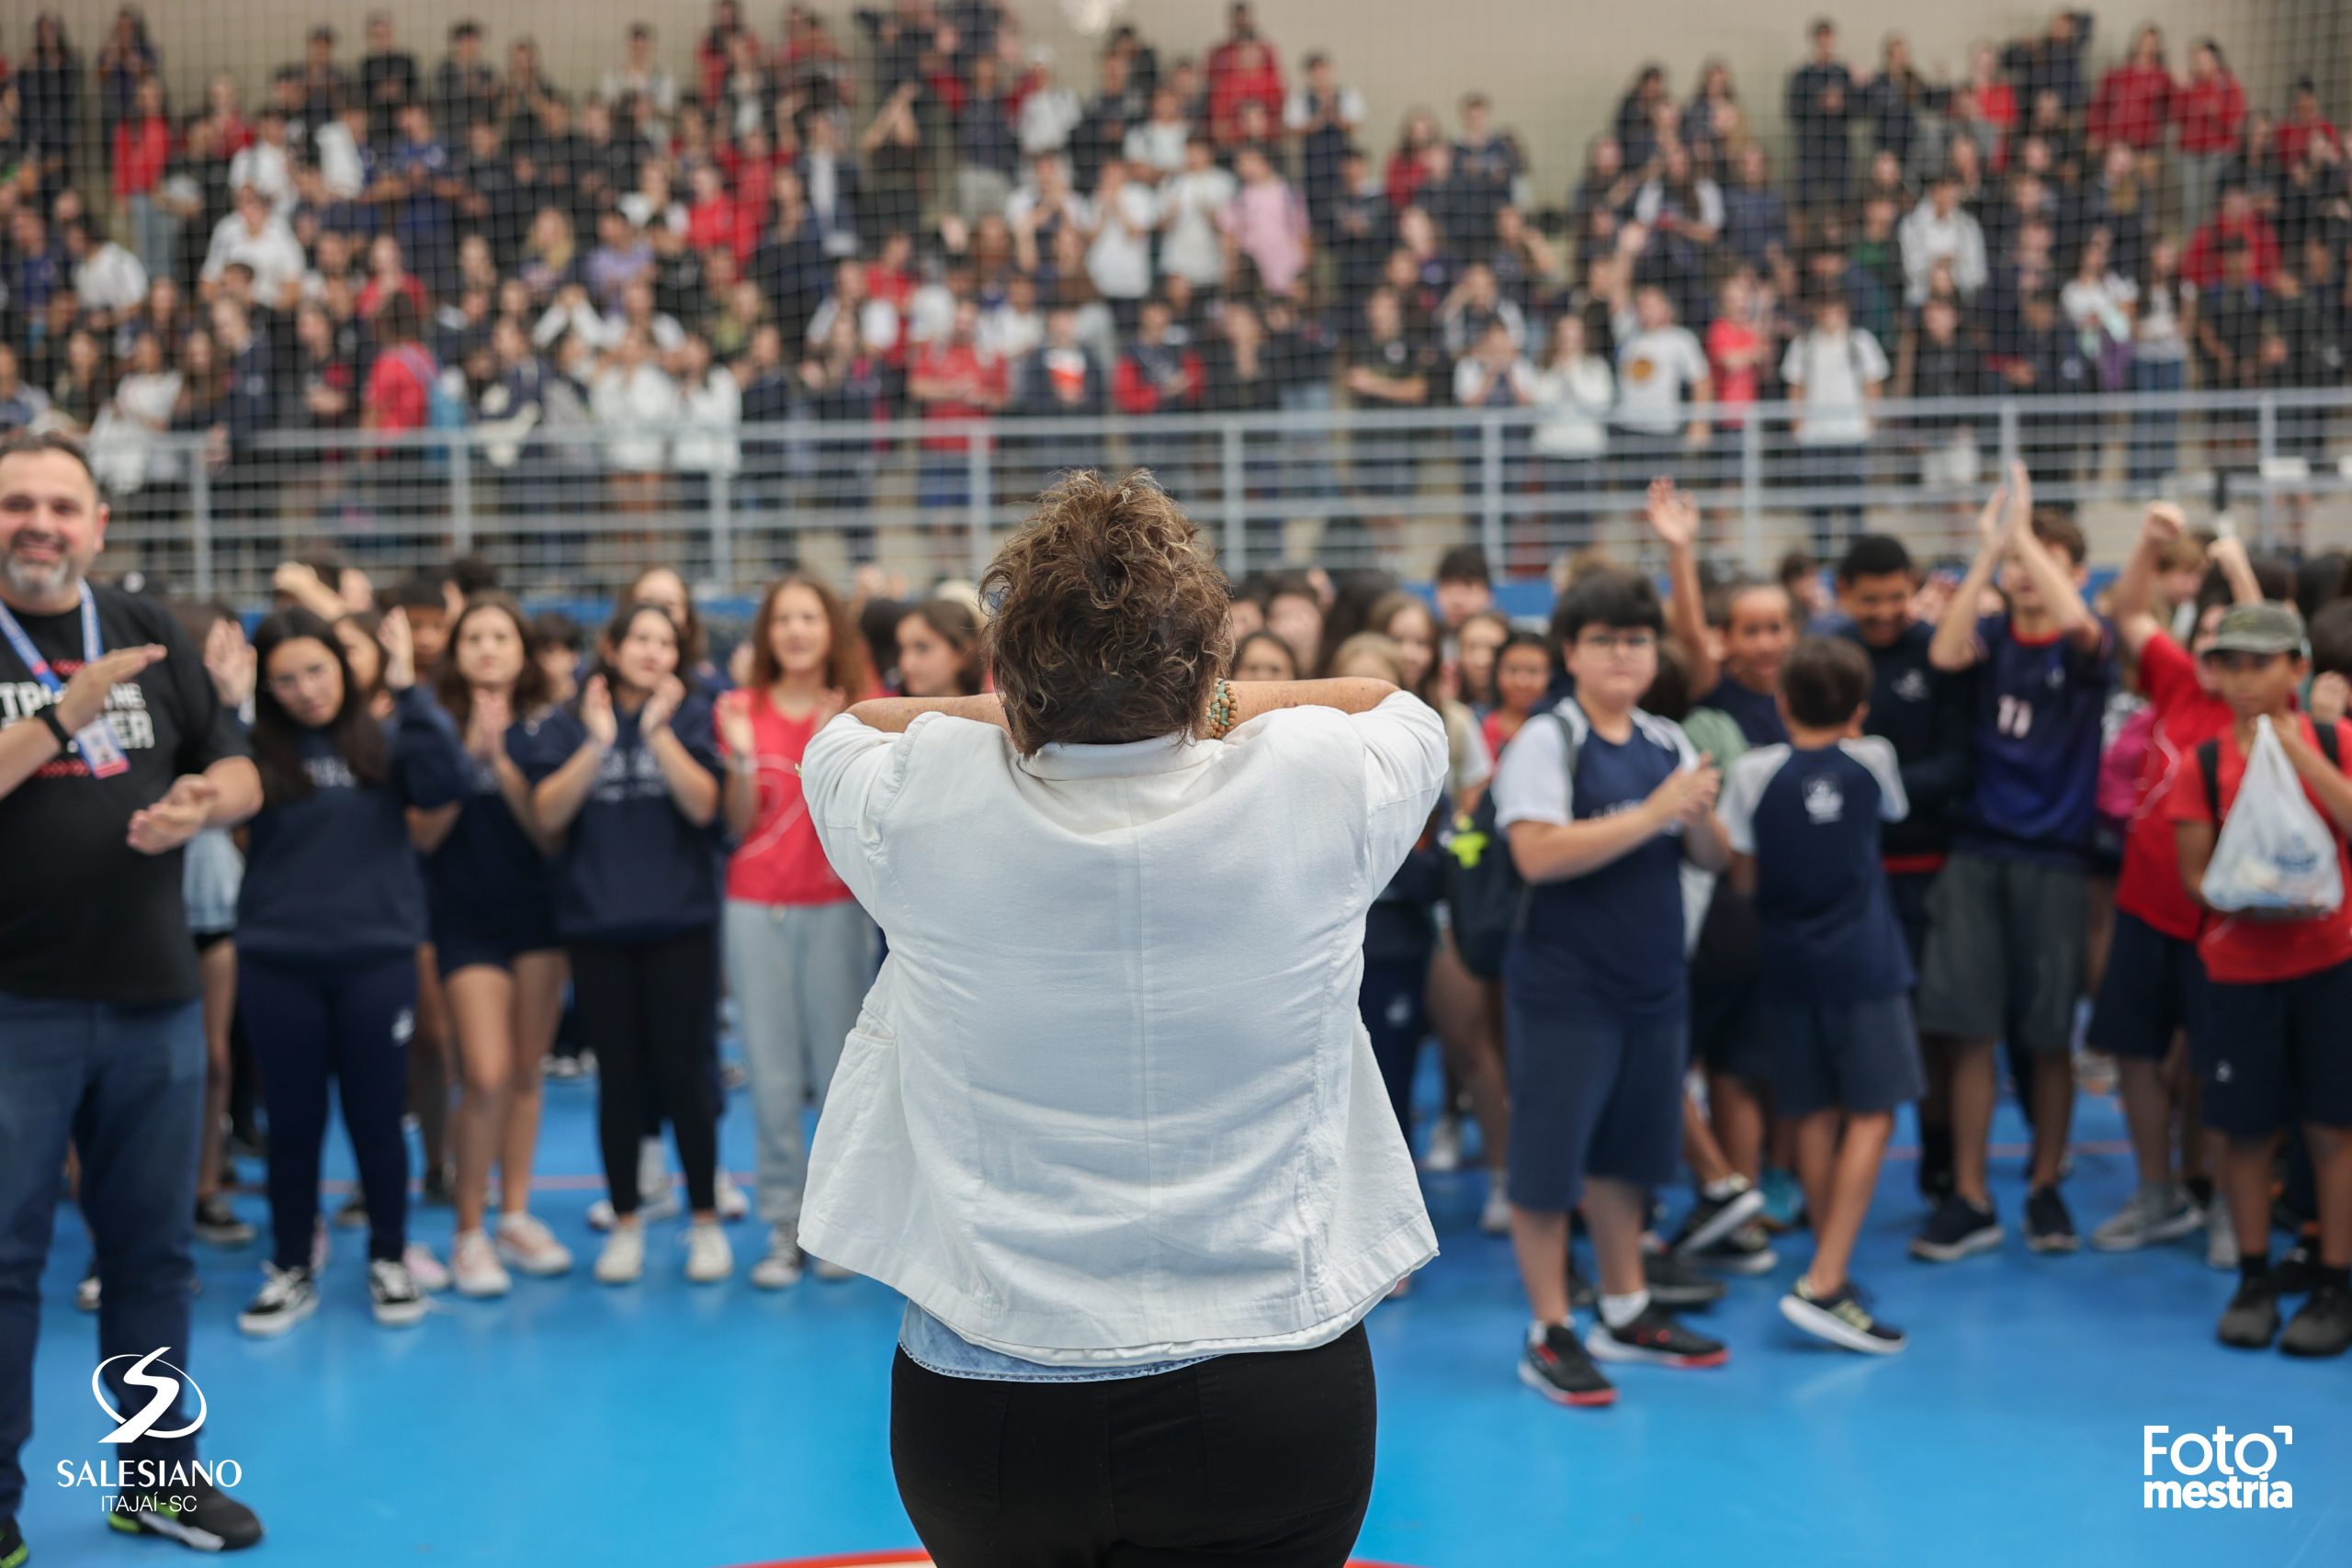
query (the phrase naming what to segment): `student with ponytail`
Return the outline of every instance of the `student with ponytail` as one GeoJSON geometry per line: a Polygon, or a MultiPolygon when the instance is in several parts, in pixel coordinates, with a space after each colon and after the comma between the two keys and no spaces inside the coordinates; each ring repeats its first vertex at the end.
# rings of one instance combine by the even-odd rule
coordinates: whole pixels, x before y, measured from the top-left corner
{"type": "Polygon", "coordinates": [[[424,854],[432,933],[462,1076],[455,1136],[457,1232],[449,1265],[458,1291],[469,1296],[502,1296],[511,1286],[508,1266],[537,1277],[562,1274],[573,1258],[529,1212],[532,1170],[542,1106],[542,1067],[560,1015],[566,960],[555,928],[552,877],[532,806],[533,787],[516,761],[524,718],[539,716],[551,707],[549,683],[531,626],[511,597],[493,593],[475,597],[458,618],[436,683],[439,701],[462,736],[468,755],[469,793],[457,804],[417,816],[413,832],[424,854]],[[492,1161],[499,1166],[502,1211],[494,1236],[484,1228],[492,1161]]]}
{"type": "Polygon", "coordinates": [[[417,684],[406,616],[396,609],[383,618],[381,685],[393,704],[389,721],[372,713],[330,625],[312,612],[296,607],[266,618],[253,640],[259,671],[252,736],[265,801],[254,821],[237,919],[240,1000],[269,1101],[268,1182],[275,1252],[262,1289],[238,1319],[249,1335],[281,1335],[317,1308],[311,1258],[330,1080],[334,1080],[359,1171],[370,1233],[368,1285],[377,1321],[394,1327],[420,1322],[427,1305],[406,1258],[407,1157],[401,1125],[417,998],[415,950],[428,936],[424,889],[404,813],[455,802],[466,788],[462,748],[446,715],[417,684]]]}
{"type": "MultiPolygon", "coordinates": [[[[820,1108],[874,971],[875,928],[830,864],[801,795],[798,768],[810,738],[848,704],[876,694],[865,644],[854,619],[822,581],[793,572],[769,587],[751,625],[751,681],[718,704],[718,731],[728,767],[723,803],[729,829],[740,845],[728,867],[725,928],[728,972],[741,1009],[743,1043],[757,1124],[757,1207],[771,1234],[766,1254],[751,1273],[754,1285],[775,1290],[797,1282],[804,1266],[797,1234],[808,1164],[802,1112],[811,1099],[820,1108]]],[[[820,1278],[848,1276],[820,1263],[820,1278]]],[[[900,625],[920,625],[918,610],[900,625]]]]}
{"type": "Polygon", "coordinates": [[[693,1214],[685,1274],[694,1282],[716,1282],[732,1273],[732,1253],[716,1213],[716,1091],[708,1070],[718,976],[719,761],[714,747],[711,705],[682,680],[680,627],[666,610],[642,604],[624,605],[599,639],[597,666],[575,705],[526,723],[520,753],[540,832],[556,846],[555,926],[569,949],[582,1042],[599,1059],[599,1137],[615,1222],[594,1270],[599,1281],[621,1285],[642,1278],[645,1253],[638,1175],[639,1138],[654,1110],[666,1114],[673,1127],[693,1214]]]}

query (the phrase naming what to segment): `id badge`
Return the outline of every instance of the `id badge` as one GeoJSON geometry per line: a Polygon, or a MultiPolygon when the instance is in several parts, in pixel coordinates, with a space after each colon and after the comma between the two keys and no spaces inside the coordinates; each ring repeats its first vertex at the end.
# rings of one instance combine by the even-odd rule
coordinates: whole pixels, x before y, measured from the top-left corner
{"type": "Polygon", "coordinates": [[[117,740],[107,719],[101,716],[78,732],[75,738],[77,753],[95,777],[102,779],[116,776],[128,771],[130,766],[127,757],[117,740]]]}

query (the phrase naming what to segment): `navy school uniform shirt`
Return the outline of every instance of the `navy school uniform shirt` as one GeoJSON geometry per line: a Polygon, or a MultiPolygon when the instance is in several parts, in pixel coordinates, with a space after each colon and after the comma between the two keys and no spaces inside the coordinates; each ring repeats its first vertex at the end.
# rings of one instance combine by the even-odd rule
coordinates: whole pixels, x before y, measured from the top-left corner
{"type": "MultiPolygon", "coordinates": [[[[1684,852],[1679,829],[1661,833],[1619,859],[1583,876],[1535,886],[1525,927],[1512,937],[1504,963],[1506,983],[1520,1005],[1599,1010],[1622,1017],[1653,1017],[1682,1008],[1687,969],[1680,870],[1684,852]]],[[[1530,720],[1506,750],[1493,787],[1500,829],[1521,821],[1563,823],[1594,819],[1638,808],[1671,773],[1697,766],[1697,754],[1678,725],[1635,709],[1631,734],[1620,744],[1598,735],[1578,704],[1571,700],[1530,720]],[[1573,779],[1567,768],[1563,722],[1577,739],[1573,779]]]]}
{"type": "Polygon", "coordinates": [[[1759,920],[1759,985],[1765,994],[1811,1003],[1861,1002],[1905,993],[1914,982],[1906,947],[1894,914],[1882,861],[1881,823],[1903,820],[1908,808],[1894,748],[1884,738],[1868,737],[1817,750],[1771,745],[1744,754],[1728,773],[1717,810],[1731,848],[1757,861],[1755,906],[1759,920]]]}
{"type": "Polygon", "coordinates": [[[1425,965],[1434,952],[1436,935],[1435,910],[1444,895],[1443,858],[1435,842],[1434,825],[1451,819],[1452,807],[1442,795],[1430,824],[1366,913],[1364,953],[1367,962],[1401,965],[1425,965]]]}
{"type": "Polygon", "coordinates": [[[1891,646],[1876,648],[1864,641],[1851,618],[1839,615],[1824,622],[1823,635],[1841,637],[1861,648],[1871,661],[1873,678],[1864,731],[1890,741],[1910,812],[1899,821],[1886,822],[1882,837],[1883,854],[1890,871],[1931,871],[1951,847],[1955,817],[1964,803],[1971,778],[1971,732],[1975,671],[1938,671],[1928,658],[1934,628],[1924,622],[1911,622],[1891,646]]]}
{"type": "MultiPolygon", "coordinates": [[[[463,759],[467,788],[449,834],[425,863],[431,928],[436,940],[460,932],[521,938],[552,931],[553,869],[502,795],[495,769],[468,753],[463,759]]],[[[505,737],[506,756],[520,769],[524,764],[526,737],[524,724],[512,725],[505,737]]]]}
{"type": "Polygon", "coordinates": [[[253,823],[236,921],[239,953],[289,963],[358,963],[410,953],[428,940],[427,906],[421,866],[410,839],[405,813],[410,807],[430,809],[454,803],[465,794],[467,758],[449,717],[421,686],[401,693],[387,726],[390,776],[380,786],[360,784],[326,730],[302,731],[296,747],[313,787],[307,798],[265,806],[253,823]]]}
{"type": "MultiPolygon", "coordinates": [[[[675,808],[658,761],[643,740],[637,715],[616,707],[617,739],[603,759],[596,783],[559,847],[553,868],[556,931],[568,940],[594,942],[657,942],[717,923],[720,906],[718,822],[697,828],[675,808]]],[[[561,707],[524,725],[517,763],[535,784],[559,771],[588,739],[577,713],[561,707]]],[[[691,691],[669,726],[697,763],[718,779],[724,770],[716,748],[713,710],[707,699],[691,691]]]]}
{"type": "Polygon", "coordinates": [[[1787,743],[1789,736],[1779,712],[1776,694],[1771,691],[1757,692],[1725,674],[1697,705],[1716,709],[1733,719],[1750,747],[1787,743]]]}
{"type": "Polygon", "coordinates": [[[2114,629],[2102,619],[2098,648],[2083,653],[2063,636],[2031,643],[2018,638],[2005,615],[1980,619],[1975,637],[1984,654],[1977,668],[1972,729],[1974,779],[1962,818],[1957,848],[1994,857],[2053,864],[2087,865],[2092,844],[2103,716],[2115,674],[2114,629]]]}

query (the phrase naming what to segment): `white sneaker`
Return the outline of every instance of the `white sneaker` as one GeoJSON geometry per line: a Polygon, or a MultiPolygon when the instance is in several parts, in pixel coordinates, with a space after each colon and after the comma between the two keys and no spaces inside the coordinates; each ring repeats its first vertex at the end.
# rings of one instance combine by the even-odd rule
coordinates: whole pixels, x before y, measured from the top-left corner
{"type": "Polygon", "coordinates": [[[450,1273],[424,1244],[412,1241],[406,1246],[401,1261],[419,1289],[426,1292],[437,1292],[448,1290],[453,1282],[450,1273]]]}
{"type": "Polygon", "coordinates": [[[814,1272],[819,1280],[829,1282],[842,1282],[856,1279],[860,1277],[854,1269],[820,1258],[814,1260],[814,1272]]]}
{"type": "Polygon", "coordinates": [[[423,1321],[429,1304],[412,1270],[403,1261],[374,1260],[369,1265],[369,1290],[375,1320],[381,1325],[398,1327],[412,1326],[423,1321]]]}
{"type": "Polygon", "coordinates": [[[688,1254],[684,1273],[688,1281],[695,1283],[716,1283],[731,1276],[734,1265],[731,1247],[723,1230],[714,1222],[695,1222],[689,1226],[686,1239],[688,1254]]]}
{"type": "Polygon", "coordinates": [[[657,1138],[643,1139],[640,1144],[638,1180],[641,1216],[649,1221],[673,1219],[680,1211],[679,1200],[671,1181],[661,1140],[657,1138]]]}
{"type": "Polygon", "coordinates": [[[458,1292],[468,1297],[485,1298],[503,1296],[512,1289],[512,1280],[486,1234],[479,1229],[459,1234],[453,1243],[449,1268],[458,1292]]]}
{"type": "Polygon", "coordinates": [[[2240,1255],[2225,1193],[2216,1190],[2206,1211],[2208,1239],[2206,1260],[2208,1267],[2218,1271],[2234,1271],[2240,1267],[2240,1255]]]}
{"type": "MultiPolygon", "coordinates": [[[[666,1186],[653,1192],[641,1194],[637,1217],[645,1222],[659,1222],[675,1218],[682,1210],[676,1193],[666,1186]]],[[[608,1198],[593,1201],[584,1216],[591,1228],[599,1232],[611,1232],[615,1225],[615,1210],[608,1198]]]]}
{"type": "Polygon", "coordinates": [[[1492,1181],[1482,1209],[1478,1225],[1482,1233],[1496,1235],[1509,1235],[1510,1226],[1510,1207],[1505,1182],[1498,1172],[1492,1181]]]}
{"type": "Polygon", "coordinates": [[[555,1238],[548,1227],[528,1213],[509,1213],[501,1218],[494,1239],[499,1258],[513,1269],[535,1277],[552,1277],[567,1273],[574,1264],[573,1255],[555,1238]]]}
{"type": "Polygon", "coordinates": [[[803,1258],[794,1238],[781,1228],[771,1230],[768,1251],[752,1269],[749,1279],[755,1287],[765,1290],[779,1290],[788,1288],[799,1282],[803,1274],[803,1258]]]}
{"type": "Polygon", "coordinates": [[[636,1282],[641,1279],[644,1267],[644,1230],[641,1224],[614,1226],[594,1267],[594,1277],[601,1283],[617,1285],[636,1282]]]}
{"type": "Polygon", "coordinates": [[[750,1199],[724,1168],[716,1171],[715,1180],[716,1212],[722,1222],[732,1223],[745,1218],[751,1212],[750,1199]]]}
{"type": "Polygon", "coordinates": [[[1428,1171],[1440,1173],[1454,1171],[1459,1168],[1462,1150],[1462,1131],[1459,1118],[1450,1112],[1441,1115],[1431,1132],[1423,1167],[1428,1171]]]}

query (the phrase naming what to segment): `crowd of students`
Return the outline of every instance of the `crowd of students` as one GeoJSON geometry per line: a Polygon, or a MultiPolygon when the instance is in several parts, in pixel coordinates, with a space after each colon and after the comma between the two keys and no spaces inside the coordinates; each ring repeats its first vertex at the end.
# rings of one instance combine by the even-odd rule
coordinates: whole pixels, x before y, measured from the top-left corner
{"type": "MultiPolygon", "coordinates": [[[[1917,1103],[1927,1214],[1909,1251],[1948,1264],[2003,1245],[1987,1166],[2002,1051],[2032,1133],[2022,1229],[2037,1253],[2078,1247],[2064,1189],[2076,1085],[2094,1052],[2116,1062],[2140,1185],[2088,1239],[2115,1251],[2203,1234],[2211,1263],[2241,1273],[2221,1337],[2324,1356],[2352,1345],[2352,1079],[2331,1036],[2352,998],[2352,911],[2214,912],[2199,891],[2258,732],[2273,730],[2343,853],[2352,807],[2339,723],[2352,692],[2352,604],[2336,556],[2288,567],[2152,506],[2131,559],[2095,602],[2079,529],[2033,504],[2022,468],[1984,506],[1976,558],[1959,581],[1926,577],[1894,538],[1865,536],[1835,566],[1834,608],[1804,562],[1778,580],[1711,576],[1698,558],[1696,508],[1666,479],[1646,498],[1668,585],[1593,556],[1577,559],[1544,632],[1501,615],[1476,547],[1449,553],[1427,600],[1378,573],[1256,576],[1233,585],[1231,670],[1238,680],[1373,675],[1418,694],[1445,720],[1448,797],[1368,919],[1361,1010],[1401,1129],[1440,1169],[1458,1162],[1471,1120],[1492,1179],[1479,1224],[1511,1238],[1533,1315],[1521,1377],[1563,1404],[1614,1399],[1599,1362],[1715,1366],[1729,1351],[1678,1317],[1777,1265],[1776,1239],[1810,1224],[1814,1253],[1780,1303],[1799,1329],[1862,1352],[1905,1347],[1849,1272],[1897,1110],[1917,1103]],[[1521,903],[1499,938],[1463,903],[1481,840],[1504,852],[1521,903]],[[1412,1096],[1421,1044],[1434,1037],[1446,1072],[1439,1120],[1415,1135],[1412,1096]],[[2294,1250],[2273,1263],[2274,1177],[2294,1250]],[[1694,1199],[1671,1227],[1658,1203],[1687,1179],[1694,1199]],[[1596,1284],[1572,1258],[1576,1227],[1589,1232],[1596,1284]],[[2281,1332],[2278,1300],[2308,1298],[2281,1332]]],[[[487,1297],[573,1266],[570,1248],[528,1211],[543,1068],[561,1031],[597,1076],[603,1283],[642,1277],[647,1222],[677,1210],[657,1139],[666,1124],[684,1177],[686,1279],[715,1282],[736,1267],[726,1224],[748,1206],[718,1168],[722,996],[731,994],[755,1125],[756,1285],[796,1284],[806,1114],[824,1095],[877,958],[878,933],[825,858],[798,795],[797,760],[827,719],[869,694],[970,694],[987,684],[983,615],[968,587],[912,603],[788,573],[764,591],[740,643],[720,659],[675,572],[644,572],[593,638],[526,613],[469,558],[375,596],[362,574],[325,557],[288,564],[251,640],[225,608],[181,606],[221,705],[244,716],[265,801],[238,845],[211,835],[187,868],[213,1063],[198,1235],[229,1246],[253,1238],[223,1191],[220,1134],[243,1039],[267,1116],[269,1258],[242,1327],[280,1334],[315,1311],[328,1243],[317,1197],[331,1080],[356,1153],[375,1316],[414,1324],[431,1289],[487,1297]],[[407,1114],[427,1129],[425,1190],[458,1211],[447,1268],[408,1236],[407,1114]]]]}

